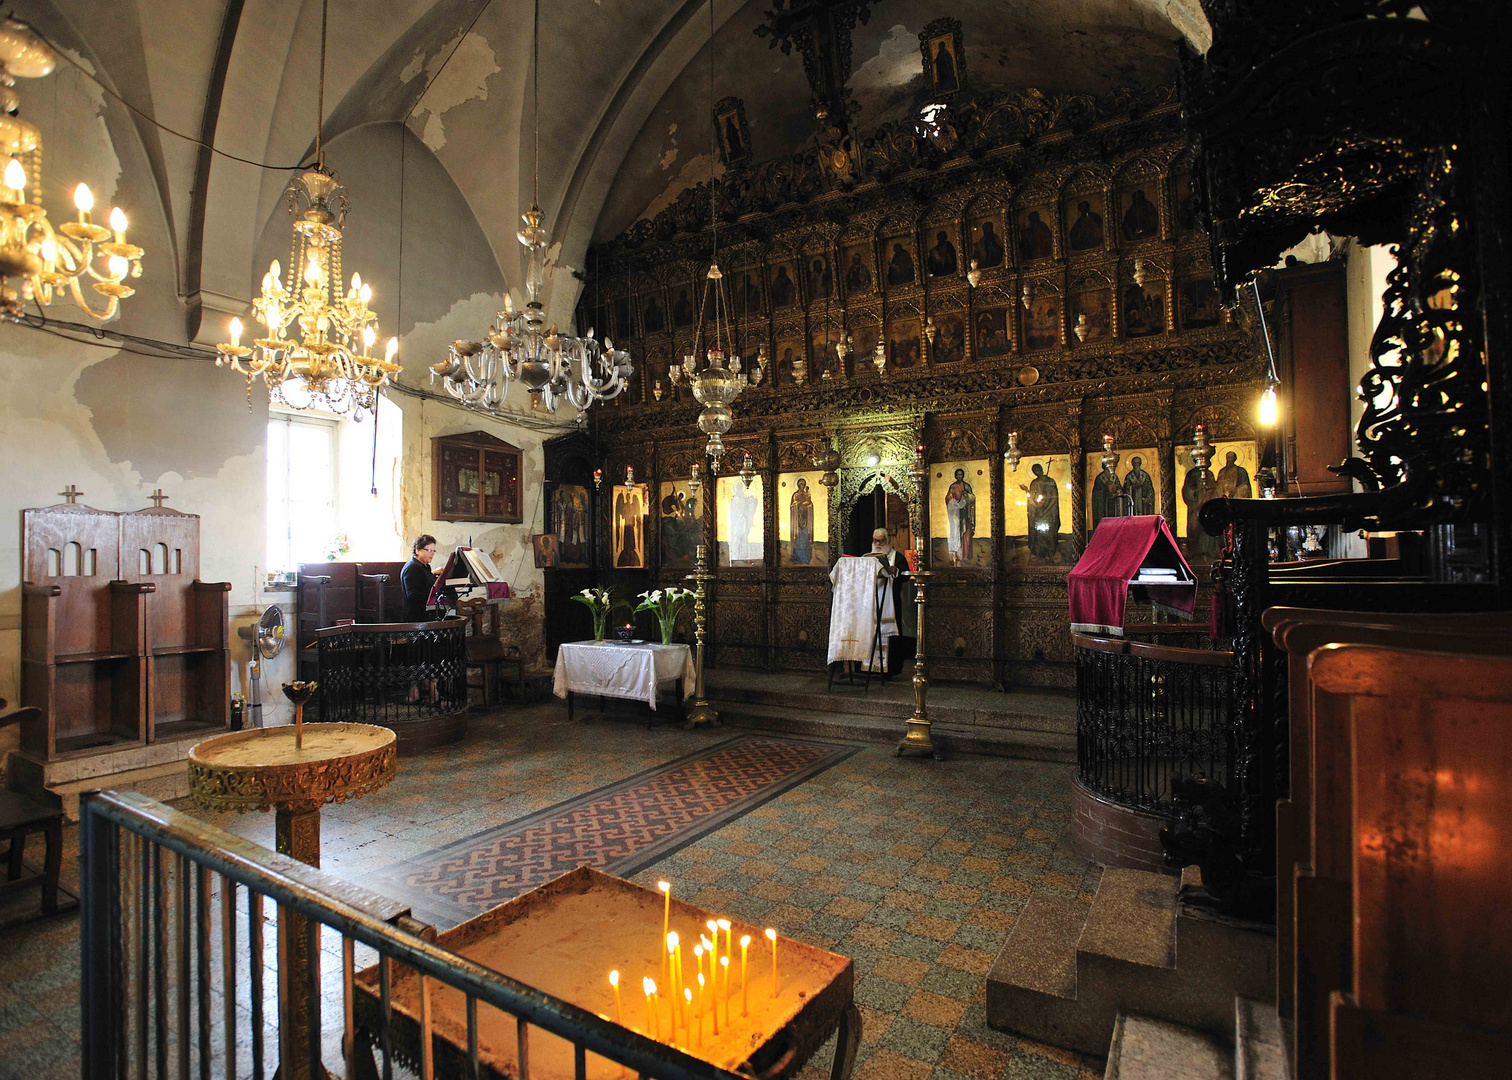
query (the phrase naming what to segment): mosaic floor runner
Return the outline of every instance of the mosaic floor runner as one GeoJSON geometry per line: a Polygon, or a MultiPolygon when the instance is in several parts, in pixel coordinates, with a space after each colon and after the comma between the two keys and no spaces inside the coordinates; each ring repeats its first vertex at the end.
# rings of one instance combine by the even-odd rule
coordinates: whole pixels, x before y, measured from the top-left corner
{"type": "Polygon", "coordinates": [[[625,877],[693,842],[858,752],[860,745],[760,735],[742,735],[403,862],[382,872],[379,890],[411,904],[416,917],[443,927],[457,924],[583,864],[625,877]]]}

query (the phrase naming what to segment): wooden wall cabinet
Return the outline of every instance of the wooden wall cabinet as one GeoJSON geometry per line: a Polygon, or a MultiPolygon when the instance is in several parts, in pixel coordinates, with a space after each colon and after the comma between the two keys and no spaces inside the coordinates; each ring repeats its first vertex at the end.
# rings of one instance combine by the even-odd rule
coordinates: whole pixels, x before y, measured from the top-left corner
{"type": "Polygon", "coordinates": [[[521,452],[519,448],[483,432],[469,432],[432,438],[433,485],[433,519],[438,520],[517,524],[522,522],[520,481],[521,477],[521,452]]]}

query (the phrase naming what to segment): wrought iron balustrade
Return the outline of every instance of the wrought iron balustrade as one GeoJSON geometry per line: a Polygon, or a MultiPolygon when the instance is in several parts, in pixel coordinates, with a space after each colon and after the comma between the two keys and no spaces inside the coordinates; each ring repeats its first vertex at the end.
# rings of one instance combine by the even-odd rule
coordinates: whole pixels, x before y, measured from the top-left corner
{"type": "MultiPolygon", "coordinates": [[[[80,850],[83,865],[80,916],[83,1080],[265,1078],[276,1067],[283,1078],[327,1075],[338,1053],[347,1056],[346,1077],[358,1076],[356,1048],[365,1044],[353,979],[359,962],[380,964],[375,1042],[383,1080],[392,1080],[396,1063],[390,990],[395,963],[416,972],[420,981],[420,1047],[449,1046],[432,1040],[430,997],[440,986],[463,994],[467,1046],[459,1061],[437,1060],[421,1049],[415,1071],[428,1080],[443,1066],[450,1075],[491,1075],[478,1060],[478,1007],[495,1008],[515,1018],[520,1078],[528,1080],[533,1028],[571,1043],[576,1078],[586,1078],[588,1053],[626,1067],[632,1075],[679,1080],[736,1080],[738,1075],[689,1056],[459,956],[429,941],[401,906],[136,793],[96,792],[81,797],[80,850]],[[277,961],[302,942],[311,957],[320,957],[323,927],[339,940],[340,989],[323,1002],[319,963],[311,963],[307,986],[289,986],[277,961]],[[264,901],[278,912],[277,929],[265,942],[264,901]],[[295,1038],[291,1016],[308,1016],[309,1039],[295,1038]],[[328,1020],[321,1007],[340,998],[342,1018],[328,1020]],[[340,1051],[328,1051],[321,1037],[340,1033],[340,1051]],[[297,1045],[309,1045],[308,1060],[295,1061],[297,1045]],[[302,935],[285,931],[303,921],[302,935]],[[276,986],[270,1009],[264,992],[276,986]]],[[[329,965],[339,953],[329,949],[322,958],[329,965]]]]}
{"type": "MultiPolygon", "coordinates": [[[[1115,638],[1075,635],[1078,700],[1077,733],[1077,778],[1085,789],[1117,804],[1159,814],[1172,815],[1175,781],[1202,777],[1229,788],[1236,778],[1237,748],[1236,672],[1232,653],[1115,638]]],[[[1196,635],[1198,631],[1172,628],[1160,638],[1196,635]]]]}
{"type": "Polygon", "coordinates": [[[465,619],[455,618],[432,622],[351,624],[315,630],[318,664],[316,705],[319,721],[367,723],[391,726],[464,712],[467,706],[465,619]]]}

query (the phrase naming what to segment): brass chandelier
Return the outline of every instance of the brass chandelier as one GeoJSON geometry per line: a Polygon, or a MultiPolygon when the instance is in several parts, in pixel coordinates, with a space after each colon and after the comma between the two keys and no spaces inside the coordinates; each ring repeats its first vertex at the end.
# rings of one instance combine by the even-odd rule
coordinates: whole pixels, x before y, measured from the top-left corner
{"type": "Polygon", "coordinates": [[[56,53],[24,24],[8,19],[0,24],[0,153],[5,156],[0,186],[0,317],[17,320],[27,300],[48,307],[66,288],[79,308],[90,317],[103,322],[116,316],[120,301],[135,293],[123,280],[140,276],[143,249],[126,242],[127,218],[119,206],[111,209],[108,228],[92,221],[94,197],[87,185],[80,182],[73,195],[78,219],[52,226],[40,201],[42,181],[42,147],[38,128],[16,116],[20,101],[13,87],[16,78],[40,78],[54,71],[56,53]],[[87,276],[93,290],[106,298],[104,310],[93,310],[79,283],[87,276]]]}
{"type": "Polygon", "coordinates": [[[539,0],[534,9],[532,85],[534,137],[534,183],[532,208],[522,215],[524,226],[516,235],[529,254],[525,283],[527,301],[524,310],[517,310],[508,294],[483,341],[454,340],[445,360],[430,367],[433,382],[439,378],[448,394],[465,406],[492,414],[502,405],[511,382],[519,380],[532,396],[532,405],[553,414],[563,400],[578,410],[577,423],[586,424],[586,410],[595,402],[613,399],[625,389],[634,367],[628,352],[615,349],[612,340],[597,341],[592,327],[584,337],[574,337],[547,326],[541,296],[549,237],[539,203],[539,0]]]}
{"type": "Polygon", "coordinates": [[[376,410],[378,391],[402,367],[397,363],[398,339],[390,337],[383,358],[371,355],[378,333],[377,315],[368,307],[373,291],[353,272],[348,289],[343,293],[342,234],[349,202],[345,188],[324,164],[321,142],[328,0],[322,4],[320,76],[314,166],[298,175],[286,189],[288,207],[294,215],[292,248],[289,269],[292,280],[285,286],[281,264],[275,259],[261,281],[261,294],[252,301],[252,311],[266,333],[242,346],[243,325],[238,317],[229,320],[230,342],[217,345],[217,366],[225,365],[246,377],[249,404],[253,381],[261,377],[272,400],[300,410],[319,407],[357,418],[376,410]]]}

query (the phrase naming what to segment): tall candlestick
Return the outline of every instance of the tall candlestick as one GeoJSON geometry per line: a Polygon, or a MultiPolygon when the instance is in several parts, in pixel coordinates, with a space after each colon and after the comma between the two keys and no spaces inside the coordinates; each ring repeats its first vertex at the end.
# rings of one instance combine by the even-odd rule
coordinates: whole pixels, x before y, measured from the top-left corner
{"type": "Polygon", "coordinates": [[[751,939],[750,935],[743,935],[740,941],[742,952],[741,974],[742,978],[742,1017],[748,1016],[748,1000],[747,951],[751,939]]]}
{"type": "MultiPolygon", "coordinates": [[[[698,1046],[701,1039],[701,1031],[702,1023],[701,1018],[697,1020],[697,1028],[695,1033],[692,1029],[690,1024],[690,1044],[694,1046],[698,1046]]],[[[690,988],[684,988],[685,1005],[686,1009],[690,1016],[696,1016],[696,1011],[693,1007],[692,1000],[692,992],[690,988]]]]}
{"type": "Polygon", "coordinates": [[[655,1002],[656,994],[656,982],[649,977],[643,977],[643,989],[646,999],[646,1035],[653,1039],[657,1039],[657,1019],[655,1002]]]}
{"type": "MultiPolygon", "coordinates": [[[[657,881],[657,887],[664,895],[664,914],[661,941],[665,941],[669,930],[670,898],[671,883],[664,881],[657,881]]],[[[662,982],[667,983],[667,960],[665,955],[662,959],[662,982]]]]}
{"type": "Polygon", "coordinates": [[[778,990],[777,949],[777,935],[775,929],[767,928],[764,934],[771,943],[772,951],[772,996],[777,998],[778,990]]]}

